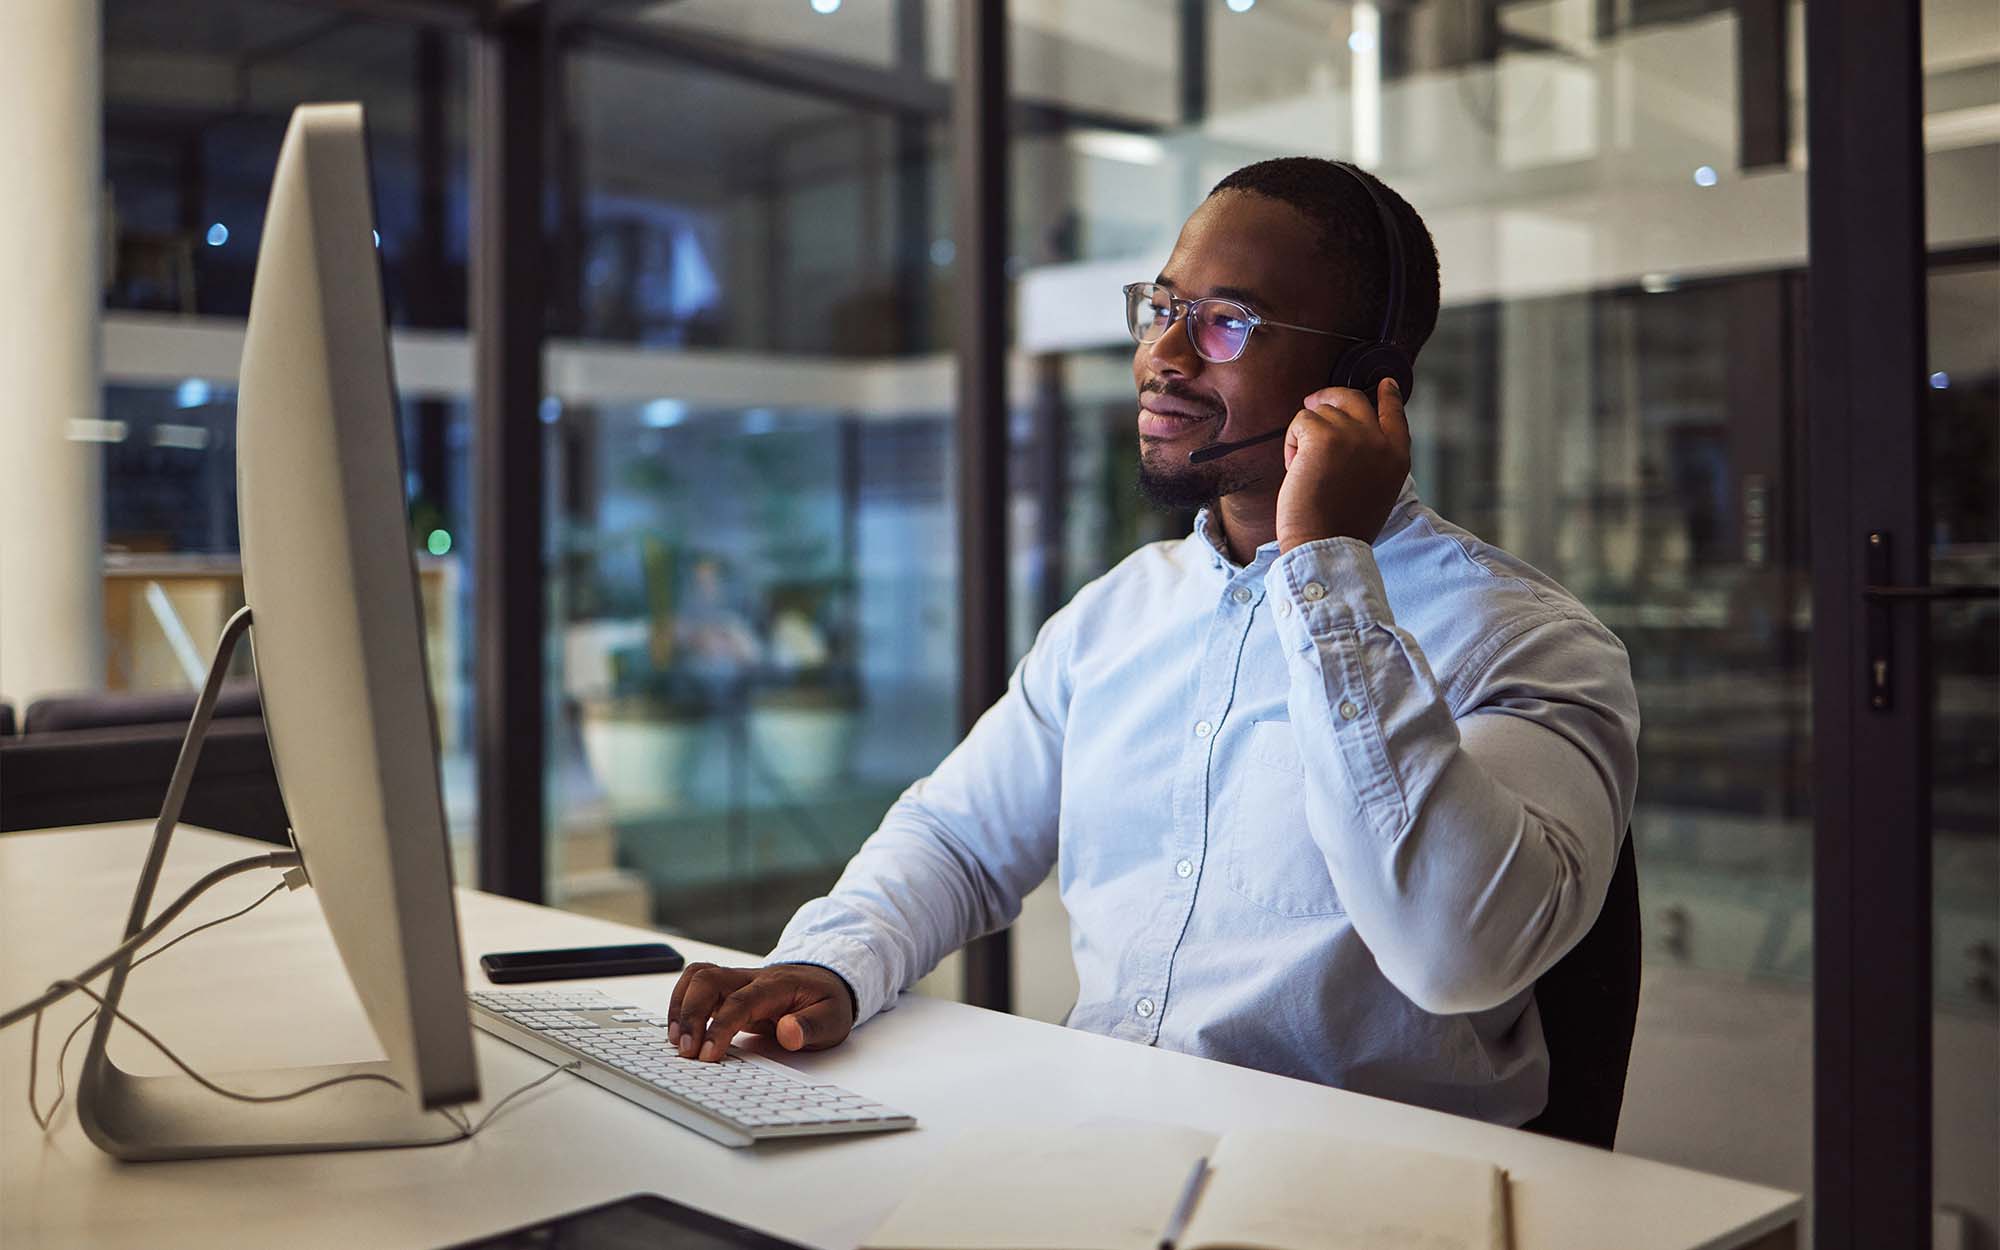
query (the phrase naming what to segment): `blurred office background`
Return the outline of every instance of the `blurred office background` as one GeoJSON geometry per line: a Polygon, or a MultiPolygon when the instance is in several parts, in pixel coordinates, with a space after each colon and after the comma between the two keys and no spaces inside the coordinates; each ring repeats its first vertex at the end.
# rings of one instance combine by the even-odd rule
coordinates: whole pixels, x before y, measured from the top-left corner
{"type": "MultiPolygon", "coordinates": [[[[1117,287],[1156,272],[1186,214],[1221,174],[1271,154],[1353,158],[1395,185],[1429,219],[1443,262],[1444,312],[1419,364],[1414,478],[1431,505],[1559,577],[1627,641],[1645,715],[1637,838],[1649,968],[1620,1148],[1798,1190],[1811,1185],[1812,819],[1805,373],[1807,5],[1745,0],[1012,0],[1008,7],[1008,631],[1011,660],[1047,614],[1140,543],[1184,533],[1189,518],[1151,513],[1134,494],[1133,396],[1117,287]]],[[[824,890],[897,794],[955,743],[961,662],[953,328],[972,293],[955,249],[950,112],[955,6],[940,0],[612,0],[555,7],[543,99],[548,121],[542,433],[547,896],[557,904],[761,952],[800,902],[824,890]]],[[[430,4],[241,0],[102,0],[102,402],[72,433],[102,446],[104,688],[189,689],[240,594],[232,458],[234,379],[269,177],[294,104],[352,98],[366,104],[410,496],[459,878],[477,880],[478,804],[474,466],[470,36],[430,4]]],[[[1991,0],[1923,2],[1934,581],[1993,583],[2000,567],[2000,20],[1991,0]]],[[[1939,1245],[1994,1246],[2000,1047],[2000,612],[1976,600],[1935,606],[1935,947],[1939,1245]]],[[[1013,931],[1014,1009],[1060,1020],[1073,992],[1062,907],[1045,886],[1013,931]]],[[[924,988],[959,992],[955,962],[924,988]]]]}

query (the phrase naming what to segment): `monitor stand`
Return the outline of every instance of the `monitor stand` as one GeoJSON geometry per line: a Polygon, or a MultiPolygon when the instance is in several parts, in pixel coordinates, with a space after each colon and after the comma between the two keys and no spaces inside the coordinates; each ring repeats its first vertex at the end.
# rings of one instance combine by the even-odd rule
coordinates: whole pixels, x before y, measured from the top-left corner
{"type": "MultiPolygon", "coordinates": [[[[439,1144],[462,1138],[461,1131],[441,1114],[419,1108],[415,1094],[380,1081],[349,1082],[293,1100],[254,1103],[235,1100],[206,1089],[188,1075],[137,1076],[119,1069],[105,1049],[135,952],[129,952],[110,967],[103,1007],[95,1020],[77,1091],[77,1118],[90,1140],[116,1158],[137,1161],[309,1152],[439,1144]]],[[[245,606],[227,622],[186,733],[135,894],[125,930],[127,940],[144,927],[161,868],[195,768],[229,660],[251,623],[251,609],[245,606]]],[[[334,1077],[363,1073],[390,1074],[384,1061],[221,1074],[214,1080],[226,1089],[257,1096],[279,1094],[334,1077]]]]}

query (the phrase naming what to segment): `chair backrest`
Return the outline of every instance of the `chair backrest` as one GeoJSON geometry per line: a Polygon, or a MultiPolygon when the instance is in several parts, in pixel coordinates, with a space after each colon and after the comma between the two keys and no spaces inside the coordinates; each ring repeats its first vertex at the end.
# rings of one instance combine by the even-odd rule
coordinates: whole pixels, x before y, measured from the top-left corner
{"type": "Polygon", "coordinates": [[[1586,936],[1536,983],[1534,993],[1550,1058],[1548,1101],[1542,1113],[1522,1127],[1534,1132],[1609,1149],[1614,1145],[1636,1024],[1641,974],[1641,926],[1633,836],[1628,828],[1602,910],[1586,936]]]}

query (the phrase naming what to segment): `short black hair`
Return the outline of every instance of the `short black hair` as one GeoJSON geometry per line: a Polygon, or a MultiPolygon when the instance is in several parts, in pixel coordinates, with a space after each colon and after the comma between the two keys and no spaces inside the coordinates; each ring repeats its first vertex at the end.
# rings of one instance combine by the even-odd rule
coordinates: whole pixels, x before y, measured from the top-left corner
{"type": "MultiPolygon", "coordinates": [[[[1337,283],[1342,306],[1354,310],[1351,324],[1328,328],[1367,338],[1377,335],[1388,298],[1389,267],[1379,214],[1364,188],[1331,160],[1295,155],[1248,164],[1225,177],[1209,192],[1244,191],[1281,201],[1301,211],[1317,225],[1321,250],[1337,283]]],[[[1349,166],[1381,199],[1398,225],[1404,262],[1403,310],[1391,338],[1414,359],[1434,330],[1439,310],[1439,272],[1435,245],[1423,218],[1397,193],[1367,171],[1349,166]]]]}

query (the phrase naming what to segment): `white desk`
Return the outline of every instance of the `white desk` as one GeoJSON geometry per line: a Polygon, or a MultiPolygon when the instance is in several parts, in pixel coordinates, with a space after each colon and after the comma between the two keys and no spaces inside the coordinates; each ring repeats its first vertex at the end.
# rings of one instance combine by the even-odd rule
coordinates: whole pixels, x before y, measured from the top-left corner
{"type": "MultiPolygon", "coordinates": [[[[785,1060],[915,1114],[922,1127],[909,1132],[728,1150],[579,1080],[563,1076],[519,1100],[472,1141],[421,1149],[180,1163],[117,1164],[86,1141],[68,1105],[45,1140],[26,1113],[27,1025],[0,1034],[0,1246],[37,1247],[436,1247],[639,1191],[652,1191],[825,1250],[851,1250],[901,1198],[937,1143],[961,1131],[1005,1123],[1058,1125],[1103,1118],[1175,1121],[1218,1132],[1243,1124],[1291,1126],[1490,1158],[1511,1171],[1515,1244],[1524,1250],[1793,1247],[1800,1200],[1787,1193],[957,1004],[910,996],[833,1051],[785,1060]]],[[[193,939],[134,974],[125,1007],[204,1072],[379,1057],[309,891],[280,893],[252,914],[193,939]]],[[[0,1002],[15,1003],[115,946],[150,829],[103,827],[0,836],[0,1002]]],[[[458,897],[470,983],[484,984],[475,959],[483,951],[634,940],[634,929],[464,890],[458,897]]],[[[156,898],[169,901],[205,870],[259,846],[191,829],[178,834],[156,898]]],[[[493,1099],[547,1069],[540,1061],[481,1035],[482,1086],[493,1099]]],[[[237,908],[276,882],[272,873],[227,881],[183,918],[188,926],[237,908]]],[[[628,1001],[665,1008],[674,978],[654,975],[598,983],[628,1001]]],[[[123,1029],[112,1042],[119,1065],[144,1074],[170,1070],[165,1060],[123,1029]]],[[[43,1037],[46,1106],[51,1051],[88,1005],[68,1000],[50,1011],[43,1037]]],[[[679,942],[690,959],[739,960],[737,952],[679,942]]],[[[79,1038],[68,1065],[73,1080],[85,1038],[79,1038]]]]}

